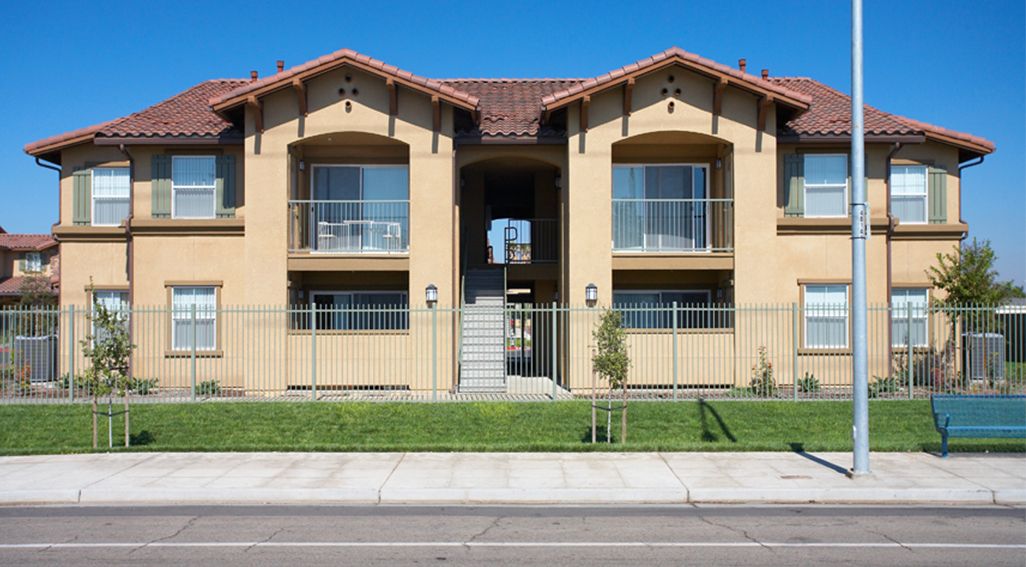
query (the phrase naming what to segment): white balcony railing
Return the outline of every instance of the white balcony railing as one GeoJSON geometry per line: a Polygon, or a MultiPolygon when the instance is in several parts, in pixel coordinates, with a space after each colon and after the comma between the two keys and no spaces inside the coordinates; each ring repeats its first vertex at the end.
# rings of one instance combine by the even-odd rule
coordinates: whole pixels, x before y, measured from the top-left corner
{"type": "Polygon", "coordinates": [[[352,201],[294,200],[289,202],[290,242],[289,252],[344,253],[409,253],[409,201],[397,201],[370,200],[352,201]]]}
{"type": "Polygon", "coordinates": [[[613,251],[629,252],[728,252],[733,250],[733,199],[613,199],[612,207],[613,251]]]}

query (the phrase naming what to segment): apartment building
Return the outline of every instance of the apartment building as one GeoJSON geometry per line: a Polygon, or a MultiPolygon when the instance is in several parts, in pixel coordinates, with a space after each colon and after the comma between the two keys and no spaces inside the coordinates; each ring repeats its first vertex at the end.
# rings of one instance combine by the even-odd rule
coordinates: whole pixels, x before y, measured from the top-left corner
{"type": "MultiPolygon", "coordinates": [[[[82,306],[101,299],[111,305],[165,306],[193,317],[176,316],[167,337],[167,357],[191,350],[229,358],[216,306],[314,306],[327,314],[293,318],[286,333],[317,331],[360,334],[359,340],[410,341],[423,330],[395,312],[358,317],[359,308],[403,309],[432,299],[458,312],[446,326],[454,387],[498,387],[488,355],[473,361],[466,353],[503,347],[500,315],[498,343],[490,342],[486,315],[474,343],[467,314],[506,305],[715,304],[796,304],[803,308],[803,348],[822,354],[848,348],[850,98],[813,78],[758,75],[673,48],[599,76],[581,79],[426,79],[346,48],[263,78],[208,80],[134,114],[28,144],[25,152],[60,169],[60,219],[53,231],[62,255],[61,304],[82,306]]],[[[872,233],[867,245],[870,303],[925,306],[932,293],[926,271],[938,252],[950,252],[969,231],[961,216],[961,172],[995,150],[990,141],[866,106],[866,166],[872,233]]],[[[665,316],[626,316],[629,327],[659,331],[671,325],[665,316]]],[[[699,318],[676,326],[729,333],[732,323],[699,318]]],[[[567,364],[536,348],[549,369],[567,364]]],[[[570,330],[550,330],[562,342],[573,342],[570,330]]]]}
{"type": "Polygon", "coordinates": [[[24,292],[29,288],[36,293],[51,293],[56,294],[59,287],[59,262],[57,242],[50,235],[40,234],[10,234],[0,227],[0,306],[11,306],[19,303],[24,292]],[[36,278],[40,283],[34,285],[30,282],[36,278]]]}

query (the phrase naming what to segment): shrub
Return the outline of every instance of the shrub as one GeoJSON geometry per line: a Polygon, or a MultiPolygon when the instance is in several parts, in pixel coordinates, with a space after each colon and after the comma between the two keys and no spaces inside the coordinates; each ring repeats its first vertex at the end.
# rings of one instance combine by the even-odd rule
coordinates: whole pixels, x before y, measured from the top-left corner
{"type": "Polygon", "coordinates": [[[900,387],[898,380],[893,377],[874,377],[873,381],[869,384],[868,393],[870,398],[874,398],[879,397],[880,394],[888,394],[897,392],[900,387]]]}
{"type": "Polygon", "coordinates": [[[806,372],[802,378],[798,381],[798,388],[800,392],[807,393],[817,393],[821,388],[820,382],[813,374],[806,372]]]}
{"type": "Polygon", "coordinates": [[[151,379],[133,378],[129,384],[129,390],[137,393],[140,395],[148,395],[156,388],[158,381],[156,378],[151,379]]]}
{"type": "Polygon", "coordinates": [[[751,390],[756,396],[775,397],[777,387],[774,379],[772,363],[768,360],[767,347],[759,347],[758,352],[758,359],[756,363],[752,368],[752,377],[750,383],[751,390]]]}
{"type": "Polygon", "coordinates": [[[221,388],[218,380],[206,380],[197,384],[196,389],[196,393],[199,395],[216,396],[220,394],[221,388]]]}

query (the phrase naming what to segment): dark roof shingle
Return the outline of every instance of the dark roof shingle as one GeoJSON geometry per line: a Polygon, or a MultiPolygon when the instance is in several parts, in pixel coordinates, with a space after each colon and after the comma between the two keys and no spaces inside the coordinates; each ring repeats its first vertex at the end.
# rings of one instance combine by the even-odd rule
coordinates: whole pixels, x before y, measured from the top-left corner
{"type": "Polygon", "coordinates": [[[490,136],[536,136],[559,135],[564,134],[540,125],[542,112],[541,99],[555,92],[567,89],[580,83],[582,79],[446,79],[439,82],[476,96],[480,102],[480,122],[475,132],[461,132],[465,134],[476,134],[490,136]]]}

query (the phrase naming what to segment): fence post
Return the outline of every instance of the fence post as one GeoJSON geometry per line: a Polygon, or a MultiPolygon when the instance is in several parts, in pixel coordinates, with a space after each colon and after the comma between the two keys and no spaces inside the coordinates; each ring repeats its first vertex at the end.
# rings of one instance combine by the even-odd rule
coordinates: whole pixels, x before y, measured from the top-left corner
{"type": "Polygon", "coordinates": [[[678,304],[675,300],[672,304],[672,354],[673,358],[672,362],[673,382],[672,398],[675,402],[678,398],[678,304]]]}
{"type": "Polygon", "coordinates": [[[197,377],[197,316],[196,305],[194,302],[191,307],[191,392],[191,400],[196,401],[197,377]]]}
{"type": "Polygon", "coordinates": [[[69,305],[69,314],[68,337],[69,343],[69,362],[68,366],[69,376],[69,402],[74,402],[75,378],[75,355],[76,351],[75,346],[75,326],[74,305],[69,305]]]}
{"type": "Polygon", "coordinates": [[[432,401],[437,401],[437,316],[437,304],[430,305],[432,316],[431,343],[431,362],[432,384],[432,401]]]}
{"type": "Polygon", "coordinates": [[[556,349],[557,347],[558,324],[557,317],[557,305],[554,300],[551,305],[552,312],[551,339],[551,377],[552,385],[551,398],[553,402],[557,399],[557,368],[558,358],[556,349]]]}
{"type": "Polygon", "coordinates": [[[798,402],[799,386],[799,373],[798,362],[799,358],[798,354],[799,348],[799,313],[797,303],[792,303],[792,364],[793,386],[793,400],[798,402]]]}
{"type": "Polygon", "coordinates": [[[910,301],[906,304],[906,308],[907,358],[907,364],[908,398],[913,400],[914,378],[914,364],[912,330],[912,302],[910,301]]]}
{"type": "Polygon", "coordinates": [[[316,402],[316,382],[317,370],[316,337],[317,339],[316,331],[317,327],[316,314],[316,305],[311,297],[310,310],[311,347],[311,399],[316,402]]]}

